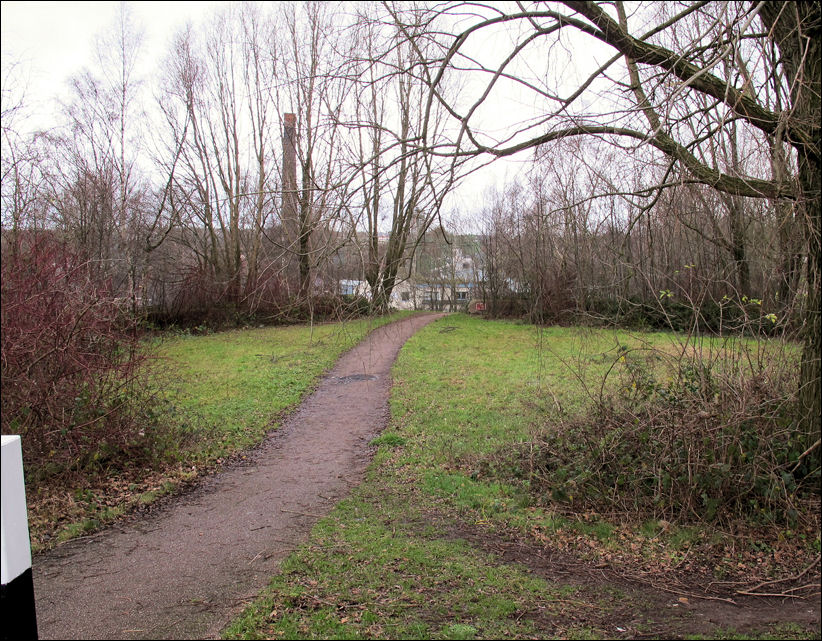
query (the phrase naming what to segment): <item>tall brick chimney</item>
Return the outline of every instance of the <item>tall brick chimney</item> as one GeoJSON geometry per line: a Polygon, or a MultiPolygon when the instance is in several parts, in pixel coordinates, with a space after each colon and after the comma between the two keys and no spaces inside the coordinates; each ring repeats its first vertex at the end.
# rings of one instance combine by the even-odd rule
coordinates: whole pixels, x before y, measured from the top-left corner
{"type": "Polygon", "coordinates": [[[283,138],[282,191],[282,223],[285,229],[289,243],[296,243],[298,234],[298,201],[296,165],[296,115],[292,113],[284,113],[283,138]]]}

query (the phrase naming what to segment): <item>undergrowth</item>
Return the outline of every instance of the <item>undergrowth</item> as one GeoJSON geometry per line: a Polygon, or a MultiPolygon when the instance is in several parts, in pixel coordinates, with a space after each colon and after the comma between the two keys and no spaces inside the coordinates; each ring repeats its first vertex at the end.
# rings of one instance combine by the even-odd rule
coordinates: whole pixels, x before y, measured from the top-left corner
{"type": "Polygon", "coordinates": [[[28,478],[45,478],[58,469],[70,470],[104,466],[114,457],[137,458],[146,432],[140,430],[147,419],[142,408],[152,406],[152,395],[146,386],[149,356],[142,348],[136,322],[129,312],[126,301],[118,296],[110,280],[98,273],[95,263],[49,235],[31,235],[4,248],[0,286],[2,338],[0,342],[2,384],[0,423],[3,434],[21,434],[28,478]]]}
{"type": "Polygon", "coordinates": [[[792,525],[809,512],[806,503],[819,500],[820,468],[818,440],[799,428],[796,388],[798,372],[789,353],[760,353],[754,343],[739,343],[718,355],[686,347],[675,357],[661,350],[634,350],[622,345],[590,409],[583,415],[542,426],[534,440],[514,448],[515,464],[506,467],[527,478],[532,492],[539,498],[564,504],[575,510],[620,511],[624,513],[675,521],[728,523],[741,518],[760,524],[792,525]],[[615,373],[618,379],[609,385],[605,380],[615,373]]]}

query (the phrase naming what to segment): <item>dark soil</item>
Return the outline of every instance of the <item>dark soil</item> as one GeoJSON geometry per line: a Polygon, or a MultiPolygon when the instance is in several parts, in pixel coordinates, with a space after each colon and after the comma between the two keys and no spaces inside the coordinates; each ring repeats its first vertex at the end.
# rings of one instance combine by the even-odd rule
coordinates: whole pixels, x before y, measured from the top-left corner
{"type": "Polygon", "coordinates": [[[75,540],[34,558],[33,565],[39,634],[43,639],[198,638],[213,637],[264,586],[286,556],[306,538],[312,526],[360,481],[373,451],[367,444],[386,426],[391,367],[402,344],[419,329],[442,315],[431,314],[412,317],[378,329],[343,357],[316,390],[282,426],[244,459],[201,481],[187,493],[90,537],[75,540]]]}
{"type": "Polygon", "coordinates": [[[606,564],[595,564],[555,550],[548,544],[541,544],[524,539],[516,532],[495,532],[453,519],[431,515],[427,523],[436,522],[446,530],[448,538],[464,540],[475,547],[496,556],[500,563],[516,564],[551,583],[575,586],[580,590],[561,616],[534,611],[526,614],[548,637],[560,635],[571,627],[602,631],[607,638],[657,638],[672,639],[700,635],[711,639],[723,631],[731,631],[735,635],[760,634],[787,624],[795,624],[809,635],[819,638],[822,609],[818,593],[796,598],[761,597],[740,595],[731,587],[714,584],[708,578],[687,572],[671,571],[662,576],[632,574],[606,564]],[[587,607],[600,602],[602,607],[587,607]]]}

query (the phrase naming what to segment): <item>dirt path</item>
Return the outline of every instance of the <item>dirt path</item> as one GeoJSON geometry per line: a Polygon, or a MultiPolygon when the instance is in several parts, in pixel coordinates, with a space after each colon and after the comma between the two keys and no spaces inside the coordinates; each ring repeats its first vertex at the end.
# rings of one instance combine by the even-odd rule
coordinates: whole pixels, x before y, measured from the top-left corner
{"type": "Polygon", "coordinates": [[[213,638],[246,601],[264,587],[281,562],[308,534],[312,526],[361,479],[370,457],[368,442],[384,427],[388,414],[391,367],[401,346],[413,333],[442,315],[431,314],[407,319],[377,329],[357,347],[345,354],[316,390],[271,438],[248,457],[248,463],[209,477],[194,490],[137,522],[126,522],[86,539],[73,541],[34,559],[33,568],[40,638],[87,639],[154,638],[213,638]]]}

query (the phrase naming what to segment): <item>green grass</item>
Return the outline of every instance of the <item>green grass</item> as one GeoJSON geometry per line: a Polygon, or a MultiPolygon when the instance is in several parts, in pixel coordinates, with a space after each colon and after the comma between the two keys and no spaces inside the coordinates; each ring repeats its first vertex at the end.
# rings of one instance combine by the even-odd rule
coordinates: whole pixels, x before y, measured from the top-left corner
{"type": "MultiPolygon", "coordinates": [[[[512,324],[488,323],[465,316],[451,316],[425,328],[406,343],[393,370],[394,386],[390,402],[394,418],[390,429],[372,442],[379,447],[367,481],[315,528],[308,544],[290,558],[265,594],[223,633],[229,638],[400,638],[447,639],[497,638],[537,635],[536,620],[561,612],[563,602],[577,591],[574,587],[539,579],[522,566],[501,563],[495,556],[471,545],[459,531],[452,531],[448,515],[464,514],[470,525],[483,524],[508,511],[521,511],[529,497],[511,485],[479,480],[467,460],[460,470],[460,461],[479,452],[489,452],[513,438],[527,438],[530,421],[553,407],[553,399],[538,393],[552,378],[536,345],[539,338],[533,328],[512,324]]],[[[573,385],[564,386],[562,400],[573,406],[573,385]]]]}
{"type": "MultiPolygon", "coordinates": [[[[613,635],[614,609],[629,596],[615,598],[617,587],[605,583],[581,588],[558,579],[547,581],[518,563],[503,563],[493,549],[511,531],[555,547],[569,541],[590,546],[589,558],[636,544],[637,555],[666,546],[679,558],[701,535],[694,530],[652,522],[626,526],[596,515],[575,516],[533,505],[526,478],[494,469],[494,453],[528,442],[545,425],[584,411],[598,394],[604,375],[628,360],[641,358],[648,368],[660,368],[667,354],[677,353],[677,338],[663,333],[634,335],[604,330],[535,327],[509,322],[495,322],[454,314],[424,328],[405,344],[393,369],[394,384],[390,401],[392,424],[372,443],[379,447],[364,483],[314,528],[309,539],[286,562],[259,599],[224,631],[225,638],[409,638],[432,639],[514,638],[606,638],[613,635]]],[[[645,602],[636,605],[650,622],[667,614],[645,602]]],[[[729,345],[707,342],[699,346],[720,355],[729,345]]],[[[608,384],[616,384],[618,376],[608,376],[608,384]]]]}
{"type": "Polygon", "coordinates": [[[440,529],[406,497],[371,494],[366,486],[344,501],[314,529],[311,542],[290,558],[265,594],[223,633],[229,638],[422,638],[426,639],[503,638],[515,631],[531,635],[536,633],[529,613],[558,611],[556,600],[568,596],[568,590],[534,577],[519,567],[500,563],[456,535],[440,529]],[[402,521],[394,521],[395,515],[402,515],[402,521]]]}
{"type": "Polygon", "coordinates": [[[169,446],[165,452],[190,462],[210,462],[258,443],[268,431],[277,426],[284,412],[296,407],[325,371],[331,368],[342,353],[360,342],[369,331],[404,315],[396,315],[358,320],[340,324],[307,325],[229,331],[205,336],[174,337],[163,342],[156,352],[164,366],[157,382],[167,390],[169,422],[163,427],[168,432],[160,438],[169,446]]]}

